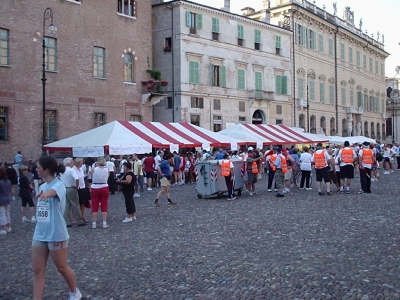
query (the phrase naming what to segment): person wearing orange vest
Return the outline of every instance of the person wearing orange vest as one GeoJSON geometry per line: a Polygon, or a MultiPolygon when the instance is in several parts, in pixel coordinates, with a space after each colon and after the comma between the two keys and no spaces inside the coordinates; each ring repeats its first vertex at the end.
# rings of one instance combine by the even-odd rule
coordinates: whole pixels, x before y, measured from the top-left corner
{"type": "Polygon", "coordinates": [[[345,141],[344,143],[344,147],[339,151],[337,158],[340,164],[340,182],[341,186],[339,192],[340,193],[342,193],[346,192],[346,194],[350,194],[350,190],[351,182],[354,177],[354,163],[356,162],[357,156],[357,155],[353,148],[350,147],[350,145],[349,141],[345,141]],[[344,189],[345,187],[345,178],[346,180],[346,190],[344,189]]]}
{"type": "Polygon", "coordinates": [[[322,193],[321,185],[322,179],[323,179],[326,185],[327,192],[326,193],[328,195],[332,195],[332,193],[330,189],[330,184],[331,180],[330,175],[329,169],[330,171],[329,163],[330,157],[326,150],[322,148],[322,143],[318,143],[317,146],[316,150],[313,155],[311,161],[314,164],[316,172],[316,179],[318,191],[319,196],[320,195],[326,195],[323,191],[322,193]]]}
{"type": "Polygon", "coordinates": [[[358,155],[360,176],[361,189],[358,194],[371,193],[371,172],[372,168],[376,163],[375,156],[373,150],[369,148],[370,143],[366,142],[362,143],[362,147],[359,151],[359,157],[358,155]]]}
{"type": "Polygon", "coordinates": [[[277,154],[275,162],[274,160],[274,165],[276,169],[275,172],[275,182],[278,189],[278,194],[275,196],[280,197],[284,197],[284,179],[285,173],[289,172],[288,171],[286,158],[285,157],[282,153],[282,148],[278,147],[277,148],[276,150],[277,154]]]}
{"type": "Polygon", "coordinates": [[[288,149],[284,148],[282,151],[282,155],[285,157],[287,165],[287,170],[288,170],[284,175],[284,185],[285,185],[284,189],[284,193],[286,193],[290,192],[290,188],[292,175],[292,171],[295,163],[295,161],[291,155],[289,153],[288,149]]]}
{"type": "MultiPolygon", "coordinates": [[[[275,167],[274,163],[276,159],[277,155],[276,151],[277,147],[275,146],[274,146],[271,154],[271,152],[270,152],[266,154],[266,161],[268,165],[268,192],[272,192],[272,186],[274,178],[275,172],[276,167],[275,167]]],[[[276,187],[276,184],[275,187],[275,191],[278,191],[276,187]]]]}
{"type": "Polygon", "coordinates": [[[246,160],[247,170],[248,184],[247,188],[249,192],[250,197],[251,196],[257,193],[255,189],[255,185],[257,181],[258,171],[258,161],[264,157],[260,155],[257,158],[255,153],[253,147],[249,147],[248,150],[248,156],[246,160]]]}
{"type": "Polygon", "coordinates": [[[235,200],[236,198],[234,191],[234,169],[233,164],[228,154],[224,154],[223,156],[223,160],[219,160],[218,162],[221,167],[221,174],[225,179],[226,184],[228,191],[228,200],[235,200]]]}

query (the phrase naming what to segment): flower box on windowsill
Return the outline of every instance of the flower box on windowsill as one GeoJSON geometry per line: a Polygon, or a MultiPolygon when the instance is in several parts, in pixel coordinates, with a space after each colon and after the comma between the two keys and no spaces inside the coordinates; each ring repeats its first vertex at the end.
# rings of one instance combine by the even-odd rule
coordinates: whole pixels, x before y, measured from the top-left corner
{"type": "Polygon", "coordinates": [[[171,52],[171,47],[170,46],[166,46],[162,49],[164,49],[164,52],[171,52]]]}
{"type": "Polygon", "coordinates": [[[164,80],[161,81],[161,86],[165,86],[168,85],[168,81],[164,80]]]}

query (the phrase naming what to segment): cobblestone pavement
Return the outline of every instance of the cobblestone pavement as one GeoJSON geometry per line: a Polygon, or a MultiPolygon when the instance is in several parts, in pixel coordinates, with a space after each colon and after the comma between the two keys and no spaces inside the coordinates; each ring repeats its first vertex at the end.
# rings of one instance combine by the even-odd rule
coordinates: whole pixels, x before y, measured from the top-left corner
{"type": "MultiPolygon", "coordinates": [[[[400,299],[400,198],[399,194],[400,170],[390,175],[384,175],[378,183],[373,183],[373,194],[358,195],[359,180],[355,178],[351,195],[318,196],[315,188],[311,191],[295,191],[280,199],[267,192],[265,178],[258,183],[259,195],[249,196],[243,195],[232,202],[225,199],[198,199],[194,185],[186,185],[172,188],[173,199],[179,203],[175,206],[167,206],[165,198],[160,201],[161,207],[153,207],[152,203],[158,190],[147,191],[136,201],[138,212],[136,221],[126,224],[121,222],[125,216],[123,196],[119,193],[110,197],[109,208],[109,229],[92,229],[88,227],[74,227],[70,229],[69,263],[76,273],[78,285],[86,299],[98,300],[111,299],[308,299],[400,299]]],[[[1,251],[0,256],[0,299],[32,299],[32,275],[30,257],[30,248],[34,225],[20,222],[20,200],[12,202],[13,233],[0,238],[1,251]]],[[[48,266],[44,299],[67,299],[67,286],[50,260],[48,266]]]]}

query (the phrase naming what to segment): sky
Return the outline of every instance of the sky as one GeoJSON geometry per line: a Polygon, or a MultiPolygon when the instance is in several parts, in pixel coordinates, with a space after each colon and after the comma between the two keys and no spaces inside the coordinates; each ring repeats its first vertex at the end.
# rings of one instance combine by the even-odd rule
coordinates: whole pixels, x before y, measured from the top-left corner
{"type": "MultiPolygon", "coordinates": [[[[386,77],[394,77],[396,74],[395,68],[400,65],[400,37],[399,30],[400,0],[316,0],[315,3],[321,9],[325,4],[327,12],[333,14],[333,2],[337,1],[337,15],[342,18],[343,12],[345,6],[350,6],[351,11],[354,11],[354,22],[357,28],[362,17],[362,28],[363,32],[368,31],[368,35],[374,34],[376,40],[378,30],[380,35],[384,34],[385,38],[385,43],[384,50],[390,54],[385,63],[386,77]]],[[[251,7],[259,11],[262,7],[262,0],[231,0],[231,12],[240,14],[240,9],[247,7],[251,7]]],[[[190,0],[201,4],[221,9],[224,5],[224,0],[190,0]]],[[[271,0],[271,6],[272,6],[275,0],[271,0]]],[[[383,41],[381,36],[380,41],[383,41]]],[[[311,3],[313,0],[309,0],[311,3]]]]}

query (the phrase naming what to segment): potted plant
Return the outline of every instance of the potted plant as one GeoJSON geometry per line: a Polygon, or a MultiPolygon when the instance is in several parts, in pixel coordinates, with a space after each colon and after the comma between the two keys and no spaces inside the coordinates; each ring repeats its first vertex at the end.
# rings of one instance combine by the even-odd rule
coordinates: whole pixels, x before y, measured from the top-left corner
{"type": "Polygon", "coordinates": [[[164,49],[164,52],[171,52],[171,46],[166,46],[162,49],[164,49]]]}
{"type": "Polygon", "coordinates": [[[165,86],[168,85],[168,81],[165,80],[161,80],[161,86],[165,86]]]}

